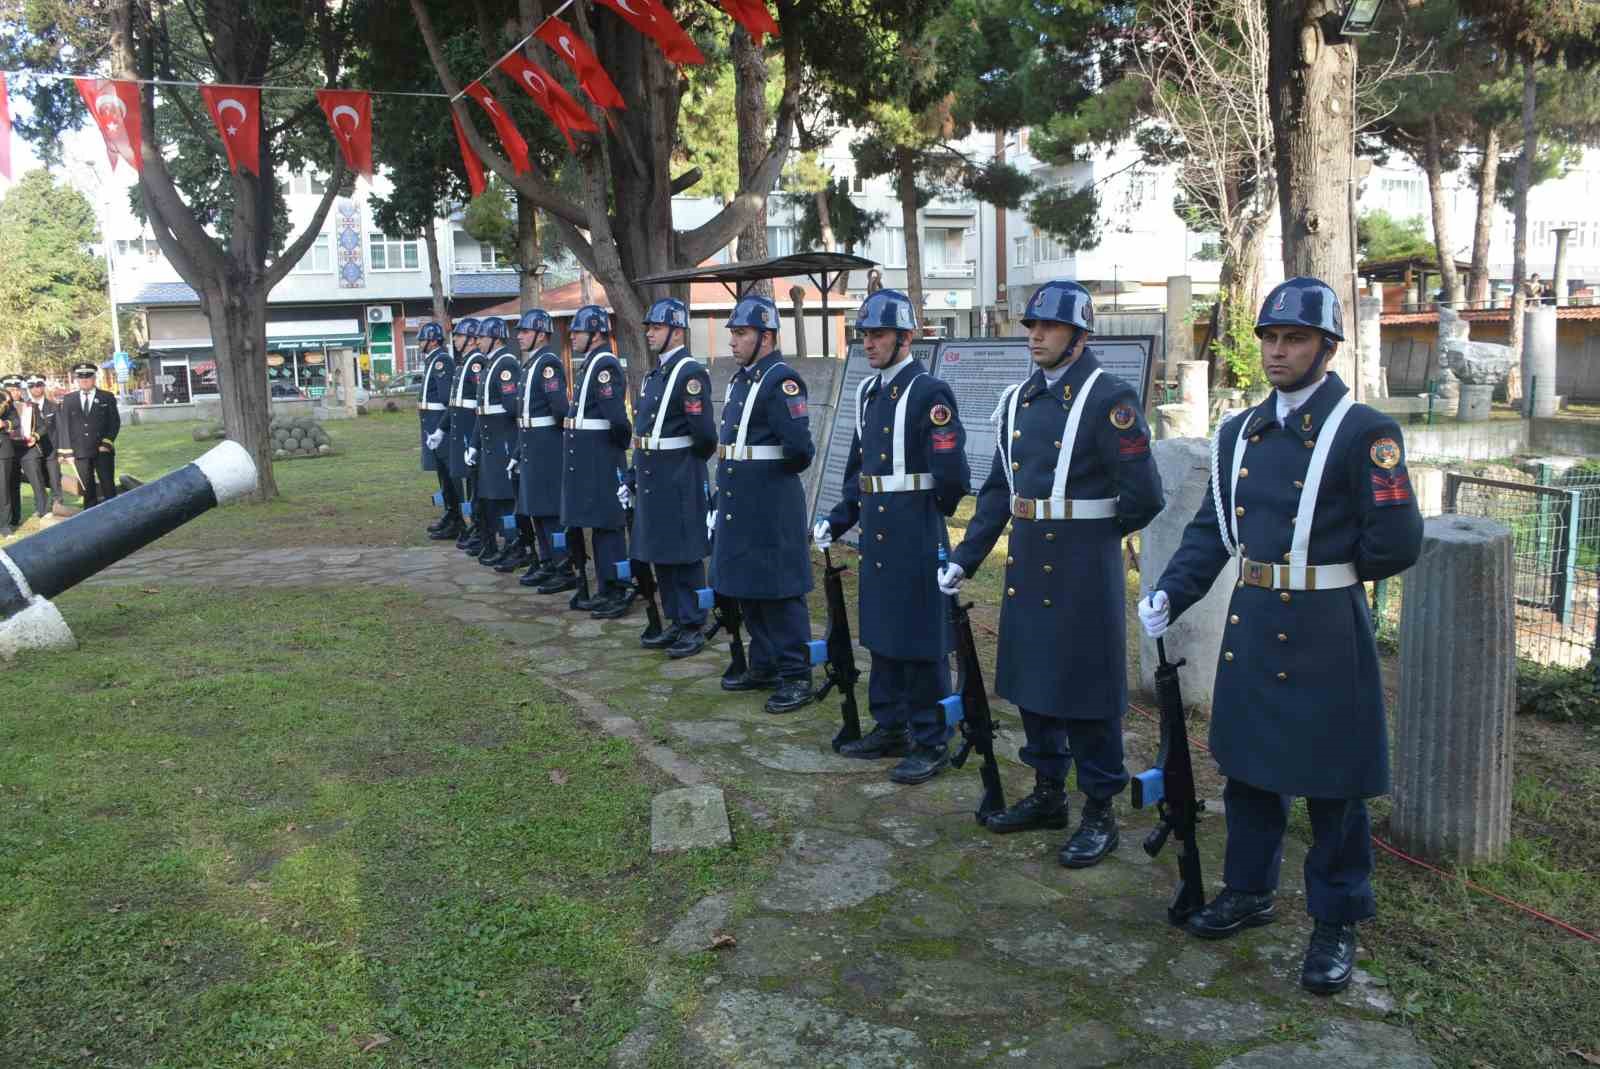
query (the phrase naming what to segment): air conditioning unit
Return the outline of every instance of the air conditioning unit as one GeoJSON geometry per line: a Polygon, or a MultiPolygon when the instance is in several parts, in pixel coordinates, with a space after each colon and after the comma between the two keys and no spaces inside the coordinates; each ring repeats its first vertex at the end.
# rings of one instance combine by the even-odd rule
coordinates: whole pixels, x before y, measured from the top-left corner
{"type": "Polygon", "coordinates": [[[366,306],[366,320],[369,324],[392,323],[393,319],[393,310],[391,306],[384,305],[366,306]]]}

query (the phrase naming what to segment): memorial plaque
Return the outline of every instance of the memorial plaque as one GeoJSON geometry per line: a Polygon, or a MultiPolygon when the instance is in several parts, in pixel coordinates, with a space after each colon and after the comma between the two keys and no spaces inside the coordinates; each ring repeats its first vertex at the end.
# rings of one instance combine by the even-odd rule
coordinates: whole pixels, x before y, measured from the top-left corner
{"type": "MultiPolygon", "coordinates": [[[[966,450],[972,474],[972,488],[975,493],[989,476],[996,446],[996,425],[989,420],[1005,387],[1025,380],[1034,369],[1025,338],[973,338],[948,340],[941,345],[933,372],[951,385],[966,434],[966,450]]],[[[1107,374],[1119,376],[1135,390],[1143,408],[1152,370],[1153,336],[1094,336],[1089,343],[1107,374]]]]}
{"type": "MultiPolygon", "coordinates": [[[[841,498],[842,485],[858,417],[855,401],[858,388],[863,380],[876,373],[869,365],[862,345],[855,341],[848,349],[842,382],[836,395],[837,403],[833,416],[833,426],[812,511],[813,521],[826,516],[841,498]]],[[[912,354],[930,368],[939,343],[929,340],[912,343],[912,354]]],[[[855,542],[857,531],[853,530],[840,541],[855,542]]]]}

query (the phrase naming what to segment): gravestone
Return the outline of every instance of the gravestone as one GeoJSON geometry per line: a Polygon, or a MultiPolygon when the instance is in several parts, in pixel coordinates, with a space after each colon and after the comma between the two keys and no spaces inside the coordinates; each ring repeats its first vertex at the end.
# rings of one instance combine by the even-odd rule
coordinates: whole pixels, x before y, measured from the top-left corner
{"type": "Polygon", "coordinates": [[[1508,527],[1490,519],[1452,514],[1426,519],[1421,559],[1405,574],[1400,631],[1400,687],[1396,709],[1393,835],[1399,847],[1431,861],[1467,865],[1499,859],[1509,839],[1512,790],[1512,739],[1516,681],[1516,661],[1512,538],[1508,527]]]}

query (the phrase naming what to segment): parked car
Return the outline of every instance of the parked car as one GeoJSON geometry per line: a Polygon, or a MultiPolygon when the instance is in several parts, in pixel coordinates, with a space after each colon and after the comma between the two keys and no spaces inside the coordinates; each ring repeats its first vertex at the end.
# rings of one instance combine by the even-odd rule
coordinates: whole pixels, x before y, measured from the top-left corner
{"type": "Polygon", "coordinates": [[[280,381],[274,381],[269,384],[269,399],[296,399],[303,400],[306,396],[304,392],[291,383],[280,381]]]}
{"type": "Polygon", "coordinates": [[[425,372],[421,371],[412,371],[398,375],[391,379],[382,391],[382,395],[387,397],[410,396],[420,396],[425,372]]]}

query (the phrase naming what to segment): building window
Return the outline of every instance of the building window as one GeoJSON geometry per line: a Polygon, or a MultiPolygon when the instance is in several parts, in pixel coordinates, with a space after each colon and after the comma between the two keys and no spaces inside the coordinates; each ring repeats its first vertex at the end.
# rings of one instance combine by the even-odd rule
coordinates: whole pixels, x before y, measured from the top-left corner
{"type": "Polygon", "coordinates": [[[1013,245],[1014,245],[1012,265],[1021,268],[1029,263],[1028,250],[1029,239],[1025,237],[1014,238],[1013,245]]]}
{"type": "Polygon", "coordinates": [[[479,266],[485,269],[493,269],[508,266],[505,259],[492,244],[485,243],[479,245],[479,266]]]}
{"type": "Polygon", "coordinates": [[[795,253],[796,231],[793,226],[768,226],[766,230],[768,253],[769,257],[787,256],[795,253]]]}
{"type": "Polygon", "coordinates": [[[419,242],[416,238],[408,239],[373,233],[369,236],[370,268],[375,271],[417,270],[420,266],[419,242]]]}
{"type": "Polygon", "coordinates": [[[1067,259],[1067,251],[1056,238],[1043,232],[1035,232],[1033,239],[1033,260],[1038,263],[1045,263],[1059,261],[1067,259]]]}
{"type": "Polygon", "coordinates": [[[331,236],[324,233],[318,235],[304,255],[291,269],[291,273],[327,273],[332,271],[331,236]]]}
{"type": "Polygon", "coordinates": [[[289,193],[297,195],[311,195],[322,196],[326,191],[327,186],[326,178],[311,172],[301,172],[291,176],[289,184],[289,193]]]}
{"type": "Polygon", "coordinates": [[[851,192],[859,194],[864,192],[864,178],[858,174],[852,177],[851,184],[851,192]]]}
{"type": "Polygon", "coordinates": [[[152,236],[129,240],[119,239],[115,242],[116,259],[123,260],[141,257],[152,264],[161,258],[161,253],[158,241],[152,236]]]}
{"type": "Polygon", "coordinates": [[[883,229],[883,245],[882,266],[892,268],[904,268],[906,263],[905,230],[900,226],[888,226],[883,229]]]}

